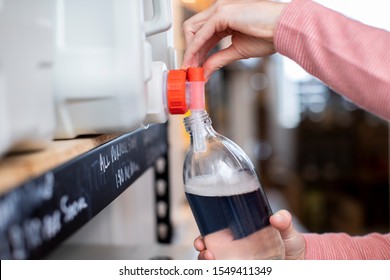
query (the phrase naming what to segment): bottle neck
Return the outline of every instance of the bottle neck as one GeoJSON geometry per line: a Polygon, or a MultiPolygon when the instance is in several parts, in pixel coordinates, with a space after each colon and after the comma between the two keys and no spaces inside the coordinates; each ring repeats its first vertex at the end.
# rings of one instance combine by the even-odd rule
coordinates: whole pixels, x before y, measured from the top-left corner
{"type": "Polygon", "coordinates": [[[203,110],[191,110],[191,114],[188,116],[184,118],[184,124],[187,132],[191,134],[193,131],[200,127],[200,123],[201,124],[205,127],[206,126],[211,126],[211,120],[206,110],[202,109],[203,110]]]}
{"type": "Polygon", "coordinates": [[[186,130],[191,136],[191,143],[193,147],[195,153],[202,152],[206,151],[206,145],[207,135],[213,131],[211,124],[211,120],[207,112],[203,109],[204,110],[191,110],[191,115],[185,118],[184,119],[184,123],[186,130]]]}

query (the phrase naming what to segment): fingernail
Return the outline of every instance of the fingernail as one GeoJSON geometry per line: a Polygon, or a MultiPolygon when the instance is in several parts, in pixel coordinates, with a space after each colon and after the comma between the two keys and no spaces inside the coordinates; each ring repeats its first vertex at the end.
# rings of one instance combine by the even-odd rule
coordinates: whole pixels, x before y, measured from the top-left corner
{"type": "Polygon", "coordinates": [[[276,213],[273,215],[273,219],[275,219],[280,222],[281,221],[284,219],[283,215],[279,214],[281,213],[276,213]]]}

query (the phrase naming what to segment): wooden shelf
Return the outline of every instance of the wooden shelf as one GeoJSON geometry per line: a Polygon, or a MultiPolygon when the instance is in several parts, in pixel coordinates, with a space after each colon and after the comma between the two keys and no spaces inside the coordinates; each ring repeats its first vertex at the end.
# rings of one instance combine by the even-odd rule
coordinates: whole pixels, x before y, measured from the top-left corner
{"type": "Polygon", "coordinates": [[[115,138],[120,136],[120,134],[106,134],[96,136],[84,137],[76,139],[66,140],[59,140],[51,142],[45,149],[33,152],[16,154],[12,154],[0,160],[0,195],[6,193],[26,181],[31,179],[72,159],[115,138]]]}
{"type": "Polygon", "coordinates": [[[167,137],[167,124],[151,126],[147,129],[142,129],[126,134],[114,134],[80,138],[72,140],[54,141],[47,149],[34,153],[14,155],[4,158],[0,163],[0,259],[33,259],[42,258],[78,229],[90,220],[117,197],[162,156],[166,156],[168,150],[167,137]]]}

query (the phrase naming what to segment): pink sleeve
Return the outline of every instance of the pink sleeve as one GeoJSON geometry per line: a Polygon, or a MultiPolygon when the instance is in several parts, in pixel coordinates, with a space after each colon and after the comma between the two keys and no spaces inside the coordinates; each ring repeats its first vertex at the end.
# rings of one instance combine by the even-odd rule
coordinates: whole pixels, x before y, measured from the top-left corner
{"type": "Polygon", "coordinates": [[[352,237],[343,233],[329,233],[325,234],[303,234],[306,241],[306,252],[305,259],[310,260],[342,260],[340,259],[349,260],[359,260],[369,259],[373,260],[390,259],[390,234],[380,235],[382,234],[375,233],[363,236],[352,237]]]}
{"type": "Polygon", "coordinates": [[[335,11],[309,0],[294,0],[286,8],[281,17],[275,32],[274,42],[276,50],[281,54],[290,58],[299,64],[308,72],[320,79],[332,89],[348,98],[358,105],[385,119],[390,119],[390,32],[365,25],[357,21],[350,19],[335,11]]]}

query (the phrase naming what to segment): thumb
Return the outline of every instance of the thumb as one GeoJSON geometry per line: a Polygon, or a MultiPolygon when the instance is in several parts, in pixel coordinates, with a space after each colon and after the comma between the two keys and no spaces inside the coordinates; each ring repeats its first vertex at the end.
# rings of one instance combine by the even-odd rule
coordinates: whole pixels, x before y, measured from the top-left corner
{"type": "Polygon", "coordinates": [[[293,227],[291,214],[285,210],[280,210],[270,217],[270,221],[271,225],[279,231],[285,247],[285,255],[286,259],[304,259],[305,255],[306,242],[302,234],[300,233],[293,227]]]}
{"type": "Polygon", "coordinates": [[[293,227],[292,222],[292,217],[290,213],[286,210],[280,210],[270,217],[270,221],[273,226],[279,231],[281,235],[283,240],[292,238],[296,233],[296,231],[293,227]]]}

